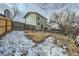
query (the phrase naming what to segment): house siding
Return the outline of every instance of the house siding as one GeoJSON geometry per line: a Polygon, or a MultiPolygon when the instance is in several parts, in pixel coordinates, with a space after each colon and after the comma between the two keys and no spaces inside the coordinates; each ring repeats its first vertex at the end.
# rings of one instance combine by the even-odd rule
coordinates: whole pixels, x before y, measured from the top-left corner
{"type": "Polygon", "coordinates": [[[36,14],[29,14],[31,15],[27,16],[27,18],[25,18],[26,22],[25,20],[25,24],[29,25],[33,25],[36,26],[36,14]]]}
{"type": "Polygon", "coordinates": [[[50,27],[47,23],[47,19],[39,14],[37,13],[32,12],[24,16],[25,20],[25,24],[27,25],[26,28],[29,29],[42,30],[46,30],[47,27],[47,30],[50,30],[50,27]]]}
{"type": "Polygon", "coordinates": [[[36,30],[36,26],[32,25],[27,25],[26,24],[25,29],[30,30],[36,30]]]}
{"type": "Polygon", "coordinates": [[[50,27],[47,23],[47,19],[46,19],[43,17],[39,15],[36,15],[36,30],[46,30],[47,27],[47,30],[50,30],[50,27]],[[42,24],[42,29],[41,27],[42,24]],[[38,18],[39,18],[39,19],[38,20],[38,18]],[[38,24],[39,23],[41,24],[38,24]]]}

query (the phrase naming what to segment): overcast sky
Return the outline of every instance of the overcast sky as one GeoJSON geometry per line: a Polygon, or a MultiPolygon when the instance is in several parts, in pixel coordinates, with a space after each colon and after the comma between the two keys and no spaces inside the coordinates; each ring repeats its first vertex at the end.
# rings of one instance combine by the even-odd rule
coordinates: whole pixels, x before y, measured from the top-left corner
{"type": "Polygon", "coordinates": [[[19,11],[19,13],[16,17],[15,20],[22,21],[24,21],[22,17],[28,12],[32,11],[33,12],[38,12],[39,13],[48,19],[49,19],[50,16],[53,11],[57,11],[62,9],[65,10],[66,8],[70,8],[68,9],[73,10],[79,12],[79,4],[69,4],[63,3],[65,4],[59,3],[60,4],[53,3],[55,4],[51,3],[53,4],[46,4],[48,3],[40,4],[42,3],[38,4],[39,3],[35,4],[29,3],[31,4],[27,3],[21,3],[17,4],[19,3],[13,4],[9,3],[11,4],[7,3],[8,4],[4,3],[6,4],[0,3],[0,13],[3,13],[3,10],[7,8],[8,9],[12,9],[13,7],[17,7],[19,11]]]}

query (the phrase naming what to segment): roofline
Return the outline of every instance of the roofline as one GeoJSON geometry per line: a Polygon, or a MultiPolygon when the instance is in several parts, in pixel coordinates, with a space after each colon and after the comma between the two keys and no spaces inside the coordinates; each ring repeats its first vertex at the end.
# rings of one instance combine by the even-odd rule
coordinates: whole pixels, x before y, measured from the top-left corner
{"type": "Polygon", "coordinates": [[[9,9],[4,9],[5,12],[6,10],[9,11],[9,9]]]}
{"type": "Polygon", "coordinates": [[[22,18],[26,18],[29,14],[35,14],[39,15],[47,20],[47,18],[46,18],[40,14],[36,12],[29,12],[22,18]]]}
{"type": "Polygon", "coordinates": [[[0,16],[5,17],[7,17],[1,13],[0,12],[0,16]]]}
{"type": "Polygon", "coordinates": [[[17,21],[12,20],[14,21],[12,22],[16,22],[20,23],[25,24],[25,23],[17,21]]]}

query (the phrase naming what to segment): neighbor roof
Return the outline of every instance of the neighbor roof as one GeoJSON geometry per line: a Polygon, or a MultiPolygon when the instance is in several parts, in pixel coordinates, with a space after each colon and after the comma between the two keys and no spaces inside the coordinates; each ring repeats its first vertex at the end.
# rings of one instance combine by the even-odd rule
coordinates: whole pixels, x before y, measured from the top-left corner
{"type": "Polygon", "coordinates": [[[4,17],[6,16],[0,13],[0,16],[4,17]]]}
{"type": "Polygon", "coordinates": [[[48,19],[36,12],[29,12],[23,17],[25,18],[30,14],[35,14],[39,15],[47,20],[48,19]]]}

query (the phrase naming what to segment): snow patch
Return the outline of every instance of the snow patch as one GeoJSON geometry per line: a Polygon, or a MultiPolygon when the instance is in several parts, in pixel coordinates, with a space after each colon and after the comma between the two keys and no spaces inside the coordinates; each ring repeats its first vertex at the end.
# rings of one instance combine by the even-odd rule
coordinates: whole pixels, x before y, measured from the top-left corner
{"type": "Polygon", "coordinates": [[[30,39],[29,40],[26,36],[25,38],[25,33],[22,31],[12,31],[12,32],[3,37],[2,36],[2,40],[0,40],[0,55],[7,56],[24,56],[22,55],[27,56],[25,55],[30,56],[66,56],[67,55],[67,51],[64,49],[60,47],[56,47],[55,40],[55,38],[53,37],[49,37],[39,44],[35,43],[30,39]]]}

